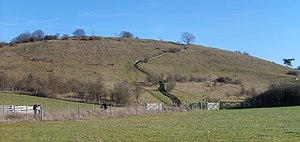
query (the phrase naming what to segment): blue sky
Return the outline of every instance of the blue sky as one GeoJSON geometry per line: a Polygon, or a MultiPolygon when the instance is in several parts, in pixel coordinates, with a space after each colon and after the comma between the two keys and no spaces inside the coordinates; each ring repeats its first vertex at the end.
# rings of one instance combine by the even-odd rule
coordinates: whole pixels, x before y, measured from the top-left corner
{"type": "Polygon", "coordinates": [[[140,38],[170,40],[175,42],[180,41],[180,36],[182,32],[190,32],[196,36],[196,44],[224,49],[226,50],[247,52],[254,56],[267,60],[281,64],[283,58],[293,58],[297,59],[293,63],[294,67],[300,66],[300,0],[0,0],[0,40],[8,42],[19,34],[27,31],[32,32],[37,29],[41,29],[47,34],[53,34],[58,33],[71,35],[76,28],[82,28],[86,31],[87,35],[112,36],[116,36],[121,31],[129,31],[140,38]]]}

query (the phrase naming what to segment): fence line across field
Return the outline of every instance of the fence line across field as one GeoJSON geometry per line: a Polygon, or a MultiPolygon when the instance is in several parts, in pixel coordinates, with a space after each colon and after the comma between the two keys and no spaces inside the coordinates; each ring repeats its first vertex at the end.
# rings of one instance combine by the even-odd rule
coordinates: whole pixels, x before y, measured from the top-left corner
{"type": "Polygon", "coordinates": [[[161,103],[150,103],[138,104],[138,103],[127,105],[124,107],[115,107],[119,105],[109,104],[106,109],[99,107],[102,105],[79,106],[81,105],[67,105],[62,107],[60,106],[45,106],[39,105],[39,107],[36,105],[19,106],[15,105],[0,105],[0,122],[15,119],[15,120],[20,119],[25,119],[31,120],[29,119],[44,120],[67,120],[86,119],[94,117],[95,118],[104,118],[121,117],[128,116],[149,114],[163,112],[180,112],[184,111],[184,112],[192,110],[216,110],[230,108],[235,108],[241,104],[238,102],[197,102],[193,103],[188,103],[184,105],[180,106],[166,106],[161,103]]]}
{"type": "MultiPolygon", "coordinates": [[[[27,106],[29,105],[24,106],[8,105],[4,105],[0,106],[0,111],[4,114],[13,114],[17,113],[26,114],[24,113],[29,114],[34,114],[35,112],[34,106],[27,106]]],[[[36,110],[40,111],[41,109],[40,107],[36,109],[36,110]]]]}

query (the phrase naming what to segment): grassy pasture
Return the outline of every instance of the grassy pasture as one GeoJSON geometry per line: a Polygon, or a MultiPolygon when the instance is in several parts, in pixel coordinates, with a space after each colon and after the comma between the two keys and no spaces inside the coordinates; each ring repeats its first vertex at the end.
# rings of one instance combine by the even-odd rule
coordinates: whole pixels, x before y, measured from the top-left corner
{"type": "Polygon", "coordinates": [[[164,113],[142,116],[105,119],[84,120],[78,121],[40,122],[10,123],[12,124],[4,123],[0,124],[0,141],[10,142],[11,141],[62,141],[100,141],[104,142],[109,141],[192,141],[259,141],[263,142],[268,141],[300,141],[300,107],[284,107],[280,108],[270,108],[230,110],[210,111],[204,111],[164,113]]]}

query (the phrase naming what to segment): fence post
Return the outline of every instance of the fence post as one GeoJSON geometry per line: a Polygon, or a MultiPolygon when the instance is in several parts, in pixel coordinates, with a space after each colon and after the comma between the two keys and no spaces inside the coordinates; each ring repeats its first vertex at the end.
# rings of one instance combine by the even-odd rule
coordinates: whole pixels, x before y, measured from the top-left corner
{"type": "Polygon", "coordinates": [[[47,106],[45,106],[44,114],[46,117],[47,113],[47,106]]]}
{"type": "Polygon", "coordinates": [[[201,111],[203,108],[203,104],[204,103],[200,102],[200,107],[201,111]]]}
{"type": "Polygon", "coordinates": [[[16,112],[14,104],[13,107],[13,112],[15,115],[16,112]]]}
{"type": "Polygon", "coordinates": [[[135,109],[136,107],[136,114],[135,115],[139,114],[138,113],[138,105],[137,103],[135,109]]]}
{"type": "Polygon", "coordinates": [[[26,105],[26,121],[28,118],[28,105],[26,105]]]}
{"type": "Polygon", "coordinates": [[[40,109],[42,110],[40,110],[41,116],[41,121],[43,121],[43,107],[42,104],[40,109]]]}
{"type": "Polygon", "coordinates": [[[79,104],[77,108],[78,119],[80,119],[80,109],[79,104]]]}
{"type": "Polygon", "coordinates": [[[2,110],[3,108],[3,116],[5,116],[5,106],[3,106],[2,110]]]}
{"type": "Polygon", "coordinates": [[[110,119],[112,116],[112,109],[110,104],[110,119]]]}

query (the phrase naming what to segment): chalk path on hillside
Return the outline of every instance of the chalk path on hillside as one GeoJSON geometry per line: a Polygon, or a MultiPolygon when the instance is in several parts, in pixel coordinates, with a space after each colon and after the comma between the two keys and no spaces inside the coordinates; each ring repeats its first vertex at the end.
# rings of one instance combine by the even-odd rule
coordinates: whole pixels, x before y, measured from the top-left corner
{"type": "MultiPolygon", "coordinates": [[[[171,53],[184,52],[188,51],[188,47],[186,46],[183,47],[185,48],[176,52],[168,52],[162,53],[158,55],[152,57],[148,59],[143,61],[141,60],[136,60],[134,64],[133,65],[136,69],[150,77],[151,77],[151,74],[147,71],[139,67],[142,63],[146,63],[153,60],[157,59],[171,53]]],[[[170,93],[165,89],[165,85],[161,79],[159,82],[159,86],[158,90],[165,96],[172,100],[173,104],[173,106],[181,106],[182,104],[181,102],[177,97],[170,93]]]]}

